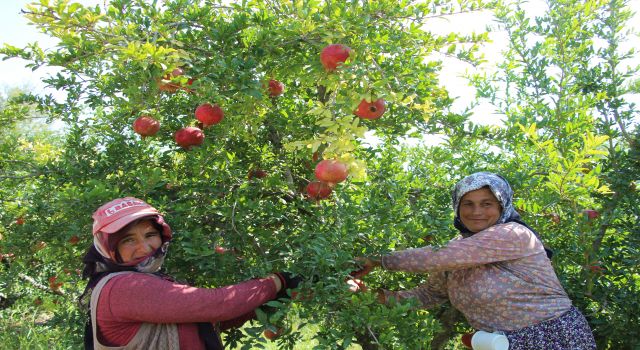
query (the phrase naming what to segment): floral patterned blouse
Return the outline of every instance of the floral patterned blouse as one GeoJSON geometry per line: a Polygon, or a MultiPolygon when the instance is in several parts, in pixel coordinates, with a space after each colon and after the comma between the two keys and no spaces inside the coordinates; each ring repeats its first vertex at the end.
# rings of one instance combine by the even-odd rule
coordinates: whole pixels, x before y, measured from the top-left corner
{"type": "Polygon", "coordinates": [[[467,238],[454,239],[440,249],[426,247],[395,252],[382,258],[382,266],[388,270],[422,273],[430,273],[426,283],[414,289],[396,292],[385,291],[386,296],[398,299],[417,298],[424,308],[432,307],[450,300],[453,306],[463,313],[471,326],[479,330],[490,331],[512,331],[558,317],[570,309],[571,302],[559,281],[540,241],[527,227],[514,222],[509,222],[492,226],[467,238]]]}

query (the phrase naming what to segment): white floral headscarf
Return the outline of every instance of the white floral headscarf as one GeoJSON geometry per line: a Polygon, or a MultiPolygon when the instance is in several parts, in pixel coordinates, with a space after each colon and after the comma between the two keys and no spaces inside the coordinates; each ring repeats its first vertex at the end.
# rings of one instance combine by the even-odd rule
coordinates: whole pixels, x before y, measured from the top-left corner
{"type": "MultiPolygon", "coordinates": [[[[469,192],[483,188],[488,187],[499,202],[502,208],[502,212],[496,224],[500,224],[510,222],[516,222],[528,228],[541,241],[540,235],[536,231],[521,220],[521,216],[515,209],[513,205],[513,197],[514,193],[508,181],[503,176],[488,172],[477,172],[466,177],[459,181],[455,186],[452,192],[452,203],[455,214],[454,225],[465,238],[474,235],[462,222],[459,215],[459,205],[463,196],[469,192]]],[[[551,258],[553,254],[552,250],[544,247],[548,257],[551,258]]]]}
{"type": "Polygon", "coordinates": [[[477,172],[466,177],[457,183],[452,193],[452,200],[453,208],[456,214],[456,220],[460,221],[459,214],[459,207],[460,201],[465,194],[480,189],[484,187],[488,187],[499,202],[502,208],[502,213],[496,224],[499,224],[519,219],[520,216],[513,206],[513,191],[506,179],[499,175],[488,172],[477,172]]]}

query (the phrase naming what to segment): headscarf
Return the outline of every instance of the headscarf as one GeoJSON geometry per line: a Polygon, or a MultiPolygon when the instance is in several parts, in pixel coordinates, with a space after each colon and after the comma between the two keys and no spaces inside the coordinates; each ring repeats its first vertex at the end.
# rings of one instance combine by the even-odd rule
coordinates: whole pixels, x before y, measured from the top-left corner
{"type": "MultiPolygon", "coordinates": [[[[501,205],[502,211],[500,216],[495,224],[499,224],[511,222],[516,222],[526,227],[542,242],[539,233],[522,221],[520,215],[513,206],[513,191],[510,185],[506,179],[500,175],[488,172],[477,172],[466,177],[459,181],[455,186],[452,192],[452,203],[455,214],[454,225],[465,238],[474,235],[462,222],[460,218],[459,209],[460,202],[463,196],[468,193],[485,187],[489,188],[501,205]]],[[[553,251],[545,247],[545,251],[550,259],[553,254],[553,251]]]]}
{"type": "MultiPolygon", "coordinates": [[[[115,245],[109,243],[114,234],[119,232],[128,225],[143,218],[154,218],[162,237],[163,242],[169,242],[172,237],[172,233],[171,229],[157,209],[139,199],[132,197],[125,197],[112,200],[102,205],[93,213],[92,218],[94,219],[93,226],[94,246],[100,255],[115,262],[116,260],[115,245]]],[[[134,262],[128,265],[134,265],[140,262],[134,262]]]]}

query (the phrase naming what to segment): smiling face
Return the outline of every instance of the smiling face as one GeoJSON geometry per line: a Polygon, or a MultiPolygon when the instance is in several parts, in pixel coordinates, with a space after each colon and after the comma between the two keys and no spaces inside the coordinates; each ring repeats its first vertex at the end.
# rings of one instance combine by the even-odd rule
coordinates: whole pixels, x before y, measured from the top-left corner
{"type": "Polygon", "coordinates": [[[500,203],[493,194],[489,188],[482,188],[477,190],[471,191],[465,194],[462,198],[459,205],[459,217],[462,222],[471,232],[476,233],[485,229],[495,224],[501,216],[502,208],[500,203]]]}
{"type": "Polygon", "coordinates": [[[117,250],[122,261],[121,262],[125,264],[147,256],[151,254],[162,245],[162,240],[160,231],[154,226],[150,220],[145,220],[137,223],[129,228],[122,239],[117,243],[117,250]]]}

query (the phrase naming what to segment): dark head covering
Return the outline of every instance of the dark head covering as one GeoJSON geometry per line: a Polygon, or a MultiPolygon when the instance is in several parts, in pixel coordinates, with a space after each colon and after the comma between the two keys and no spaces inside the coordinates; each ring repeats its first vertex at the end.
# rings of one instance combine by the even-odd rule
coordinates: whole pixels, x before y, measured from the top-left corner
{"type": "MultiPolygon", "coordinates": [[[[459,214],[459,208],[460,202],[463,196],[468,193],[483,188],[489,188],[501,205],[502,209],[501,215],[495,224],[499,224],[511,222],[516,222],[526,227],[533,232],[536,237],[542,242],[538,233],[532,228],[521,220],[520,215],[513,206],[513,191],[507,180],[503,176],[488,172],[477,172],[464,178],[456,184],[452,192],[452,200],[453,208],[455,213],[454,226],[459,230],[463,237],[469,237],[474,234],[463,224],[459,214]]],[[[551,258],[553,252],[549,249],[545,248],[548,257],[551,258]]]]}

